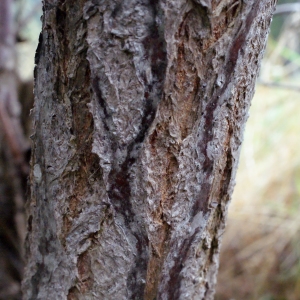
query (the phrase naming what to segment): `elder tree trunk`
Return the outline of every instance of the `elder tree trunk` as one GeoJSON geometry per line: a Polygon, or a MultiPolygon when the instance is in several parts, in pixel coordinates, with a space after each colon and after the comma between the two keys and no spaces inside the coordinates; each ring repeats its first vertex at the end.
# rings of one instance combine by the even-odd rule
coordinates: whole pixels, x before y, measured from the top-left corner
{"type": "Polygon", "coordinates": [[[213,299],[221,237],[224,229],[228,205],[233,188],[244,127],[276,0],[219,1],[207,0],[133,0],[127,1],[97,0],[44,0],[43,27],[36,55],[34,127],[31,179],[31,195],[28,207],[27,266],[23,287],[25,299],[213,299]]]}

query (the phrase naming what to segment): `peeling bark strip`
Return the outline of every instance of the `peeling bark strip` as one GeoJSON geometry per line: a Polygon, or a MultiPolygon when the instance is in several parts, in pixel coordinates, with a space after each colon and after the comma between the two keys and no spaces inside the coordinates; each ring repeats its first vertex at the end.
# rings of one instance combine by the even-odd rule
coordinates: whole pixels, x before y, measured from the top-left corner
{"type": "Polygon", "coordinates": [[[43,27],[36,56],[35,83],[35,134],[33,148],[31,178],[31,198],[28,204],[27,267],[23,285],[24,299],[209,299],[213,298],[221,235],[223,231],[230,197],[233,189],[243,131],[275,3],[271,1],[141,0],[120,1],[114,0],[48,0],[44,2],[43,27]]]}

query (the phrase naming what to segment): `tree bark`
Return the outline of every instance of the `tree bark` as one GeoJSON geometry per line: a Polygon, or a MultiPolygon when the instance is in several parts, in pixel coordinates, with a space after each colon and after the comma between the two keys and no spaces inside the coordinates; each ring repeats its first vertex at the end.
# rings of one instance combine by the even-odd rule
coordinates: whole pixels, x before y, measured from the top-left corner
{"type": "Polygon", "coordinates": [[[36,55],[33,153],[31,163],[31,196],[28,208],[27,266],[23,287],[25,299],[213,299],[221,237],[224,229],[228,205],[233,188],[244,127],[276,0],[247,1],[177,0],[133,0],[127,1],[89,0],[63,1],[45,0],[44,4],[43,27],[36,55]]]}

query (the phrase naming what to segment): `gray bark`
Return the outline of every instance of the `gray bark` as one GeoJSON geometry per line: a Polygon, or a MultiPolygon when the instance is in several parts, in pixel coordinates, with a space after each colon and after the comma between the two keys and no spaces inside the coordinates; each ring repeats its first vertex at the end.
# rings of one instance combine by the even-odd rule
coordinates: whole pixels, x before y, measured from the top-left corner
{"type": "Polygon", "coordinates": [[[31,196],[28,208],[27,266],[23,287],[25,299],[213,299],[221,237],[224,229],[228,205],[233,188],[244,127],[275,4],[274,0],[249,1],[176,0],[133,0],[127,1],[89,0],[64,1],[48,0],[44,2],[43,27],[36,55],[34,128],[31,180],[31,196]]]}

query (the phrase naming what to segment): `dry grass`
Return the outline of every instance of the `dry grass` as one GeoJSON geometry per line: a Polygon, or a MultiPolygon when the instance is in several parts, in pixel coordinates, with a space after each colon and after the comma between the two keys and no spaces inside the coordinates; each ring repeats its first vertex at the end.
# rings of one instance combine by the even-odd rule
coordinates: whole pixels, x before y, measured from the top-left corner
{"type": "Polygon", "coordinates": [[[300,93],[282,89],[258,86],[251,109],[251,114],[247,125],[237,178],[237,183],[229,213],[228,224],[223,241],[216,299],[220,300],[227,299],[295,300],[300,299],[300,217],[299,213],[300,197],[300,93]]]}

